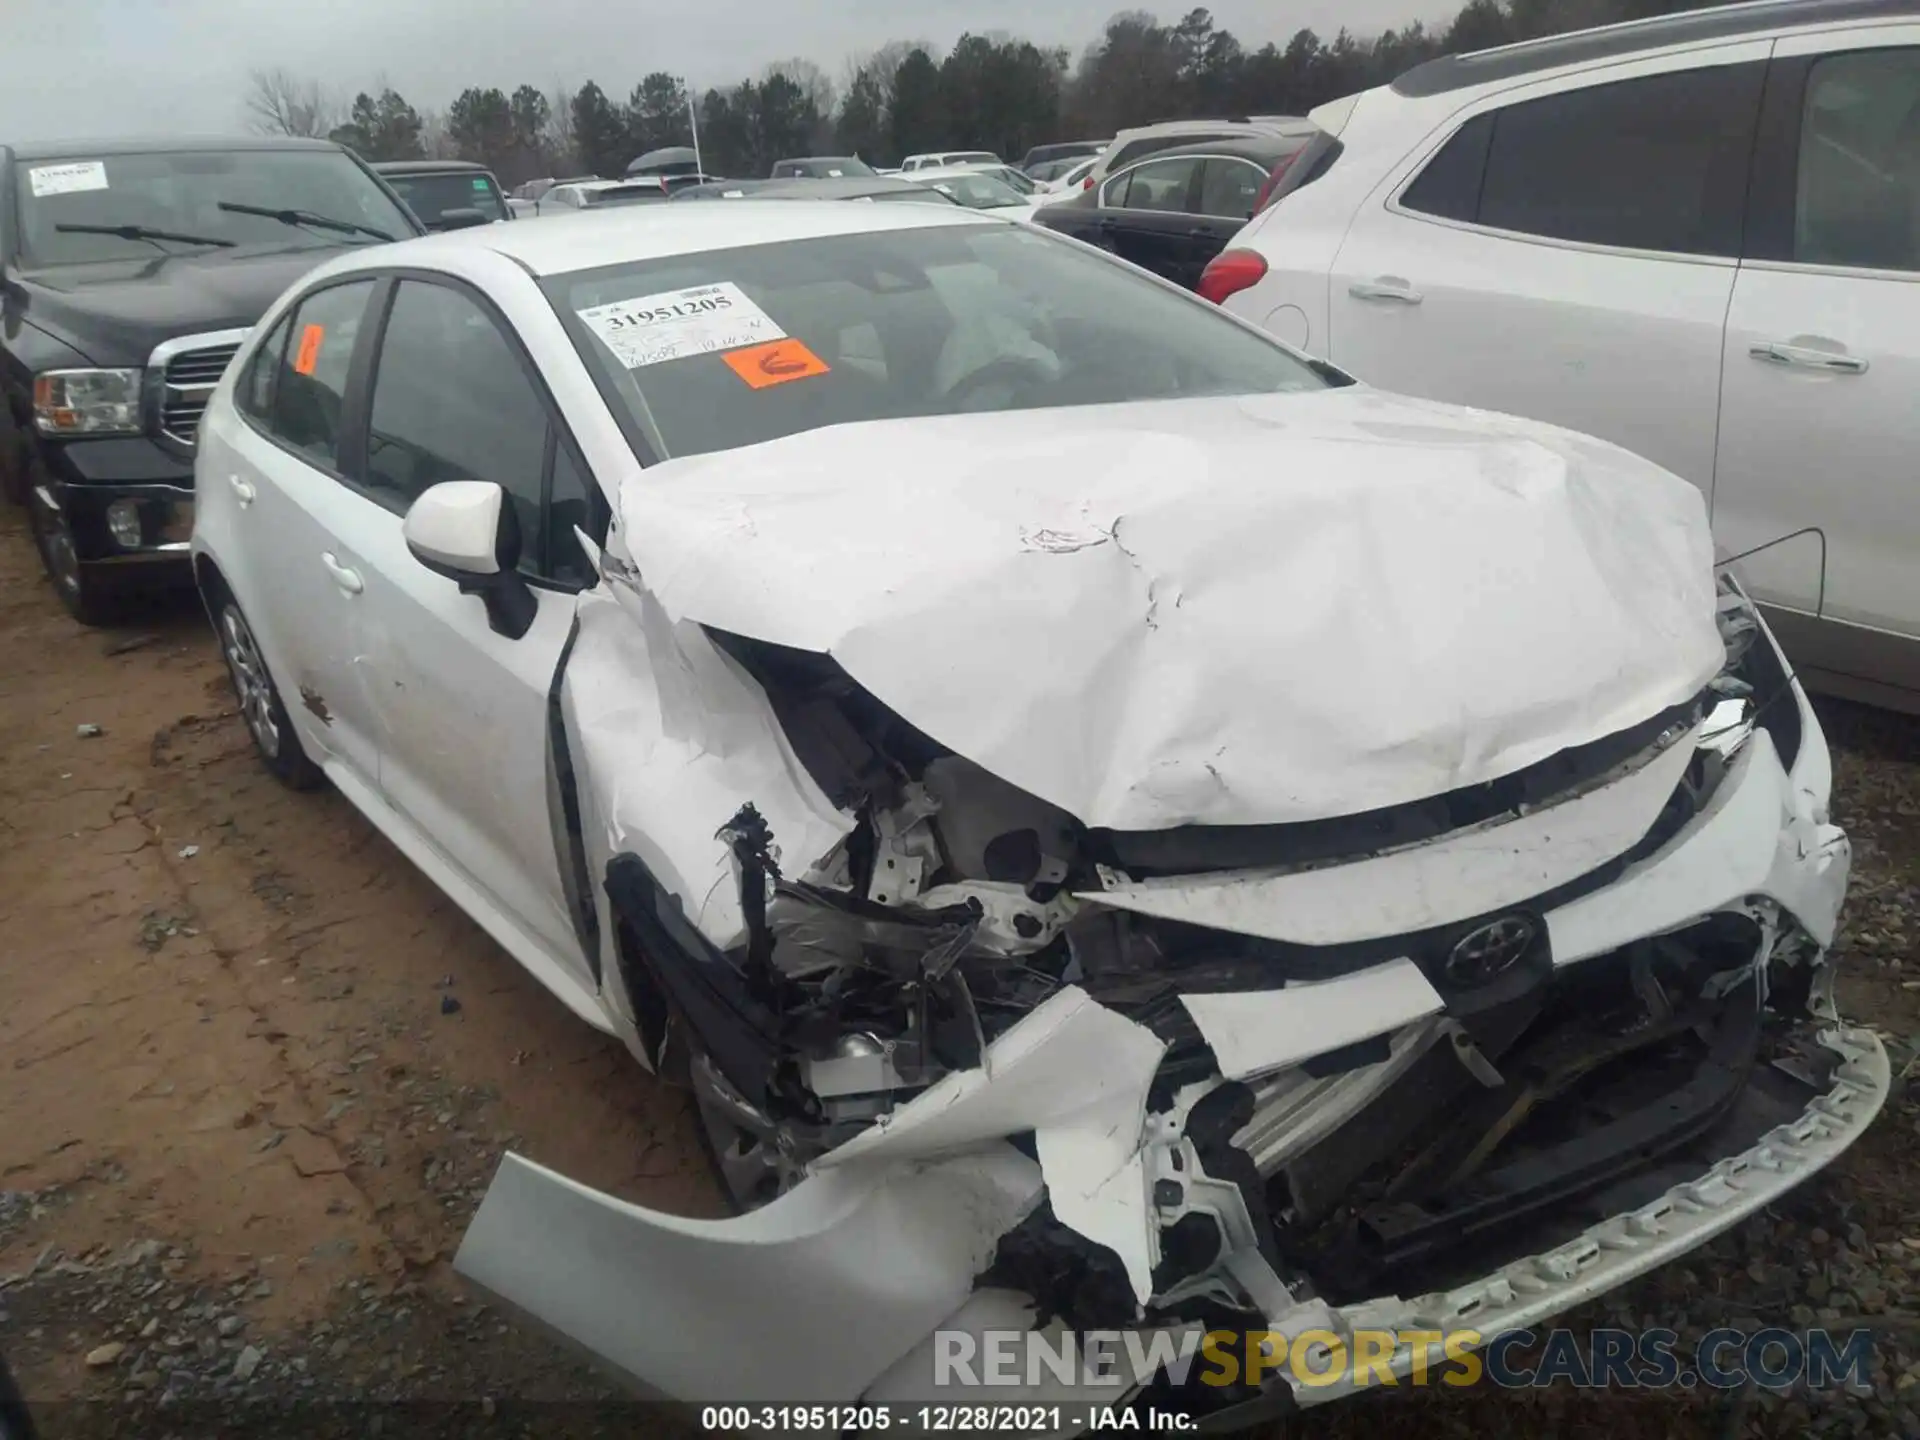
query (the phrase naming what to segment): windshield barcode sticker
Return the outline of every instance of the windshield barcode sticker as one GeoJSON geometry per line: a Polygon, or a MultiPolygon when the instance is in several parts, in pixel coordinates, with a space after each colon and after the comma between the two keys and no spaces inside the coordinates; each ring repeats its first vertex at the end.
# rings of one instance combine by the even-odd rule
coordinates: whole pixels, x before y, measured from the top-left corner
{"type": "Polygon", "coordinates": [[[785,332],[733,283],[722,283],[658,293],[580,310],[578,316],[630,370],[679,359],[788,338],[785,332]]]}
{"type": "Polygon", "coordinates": [[[33,167],[28,170],[31,192],[35,198],[72,193],[105,190],[109,188],[104,162],[92,161],[33,167]]]}

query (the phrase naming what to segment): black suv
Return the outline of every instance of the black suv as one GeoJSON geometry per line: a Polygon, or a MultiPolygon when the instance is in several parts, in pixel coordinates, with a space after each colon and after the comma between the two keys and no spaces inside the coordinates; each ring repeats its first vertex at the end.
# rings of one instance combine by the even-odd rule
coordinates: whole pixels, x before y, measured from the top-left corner
{"type": "Polygon", "coordinates": [[[416,236],[422,227],[387,185],[337,144],[307,140],[155,141],[0,146],[0,492],[29,506],[35,542],[63,603],[83,623],[100,623],[124,593],[188,582],[195,433],[202,410],[249,328],[283,290],[341,248],[416,236]]]}
{"type": "Polygon", "coordinates": [[[374,163],[372,167],[398,194],[428,230],[438,232],[513,219],[494,173],[483,165],[465,161],[409,160],[374,163]]]}

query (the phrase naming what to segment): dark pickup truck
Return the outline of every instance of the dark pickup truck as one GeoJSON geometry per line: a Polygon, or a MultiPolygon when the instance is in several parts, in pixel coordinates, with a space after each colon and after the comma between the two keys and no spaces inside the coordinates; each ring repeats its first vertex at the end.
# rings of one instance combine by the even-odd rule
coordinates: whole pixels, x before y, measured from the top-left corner
{"type": "Polygon", "coordinates": [[[0,145],[0,492],[29,508],[35,543],[63,604],[85,624],[112,618],[127,595],[188,582],[196,427],[209,398],[249,328],[283,290],[342,247],[413,237],[422,227],[387,185],[348,151],[327,142],[283,139],[0,145]]]}

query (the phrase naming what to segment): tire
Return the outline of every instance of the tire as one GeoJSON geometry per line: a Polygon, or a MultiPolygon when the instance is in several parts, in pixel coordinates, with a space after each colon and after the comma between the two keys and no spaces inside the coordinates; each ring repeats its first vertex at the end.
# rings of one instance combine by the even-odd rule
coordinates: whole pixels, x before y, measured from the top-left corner
{"type": "Polygon", "coordinates": [[[64,609],[81,624],[92,627],[107,625],[120,617],[118,597],[106,589],[78,559],[64,511],[57,504],[50,507],[30,492],[27,498],[30,527],[42,564],[64,609]]]}
{"type": "Polygon", "coordinates": [[[221,585],[209,589],[209,607],[239,709],[264,768],[292,790],[309,792],[323,785],[324,773],[304,751],[256,639],[237,601],[221,585]]]}

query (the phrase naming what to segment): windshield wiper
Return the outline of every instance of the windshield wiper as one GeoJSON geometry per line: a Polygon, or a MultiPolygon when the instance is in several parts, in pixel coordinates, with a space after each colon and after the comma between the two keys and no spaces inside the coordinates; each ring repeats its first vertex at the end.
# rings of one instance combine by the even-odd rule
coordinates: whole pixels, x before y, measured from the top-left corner
{"type": "Polygon", "coordinates": [[[109,225],[61,223],[53,227],[59,233],[107,235],[128,240],[155,242],[166,241],[180,243],[232,248],[236,242],[225,239],[164,230],[135,224],[109,225]]]}
{"type": "Polygon", "coordinates": [[[289,226],[303,225],[348,234],[356,233],[369,235],[383,241],[392,241],[395,237],[383,230],[355,222],[337,219],[306,210],[291,208],[277,209],[233,202],[220,201],[217,206],[221,211],[272,219],[289,226]]]}

